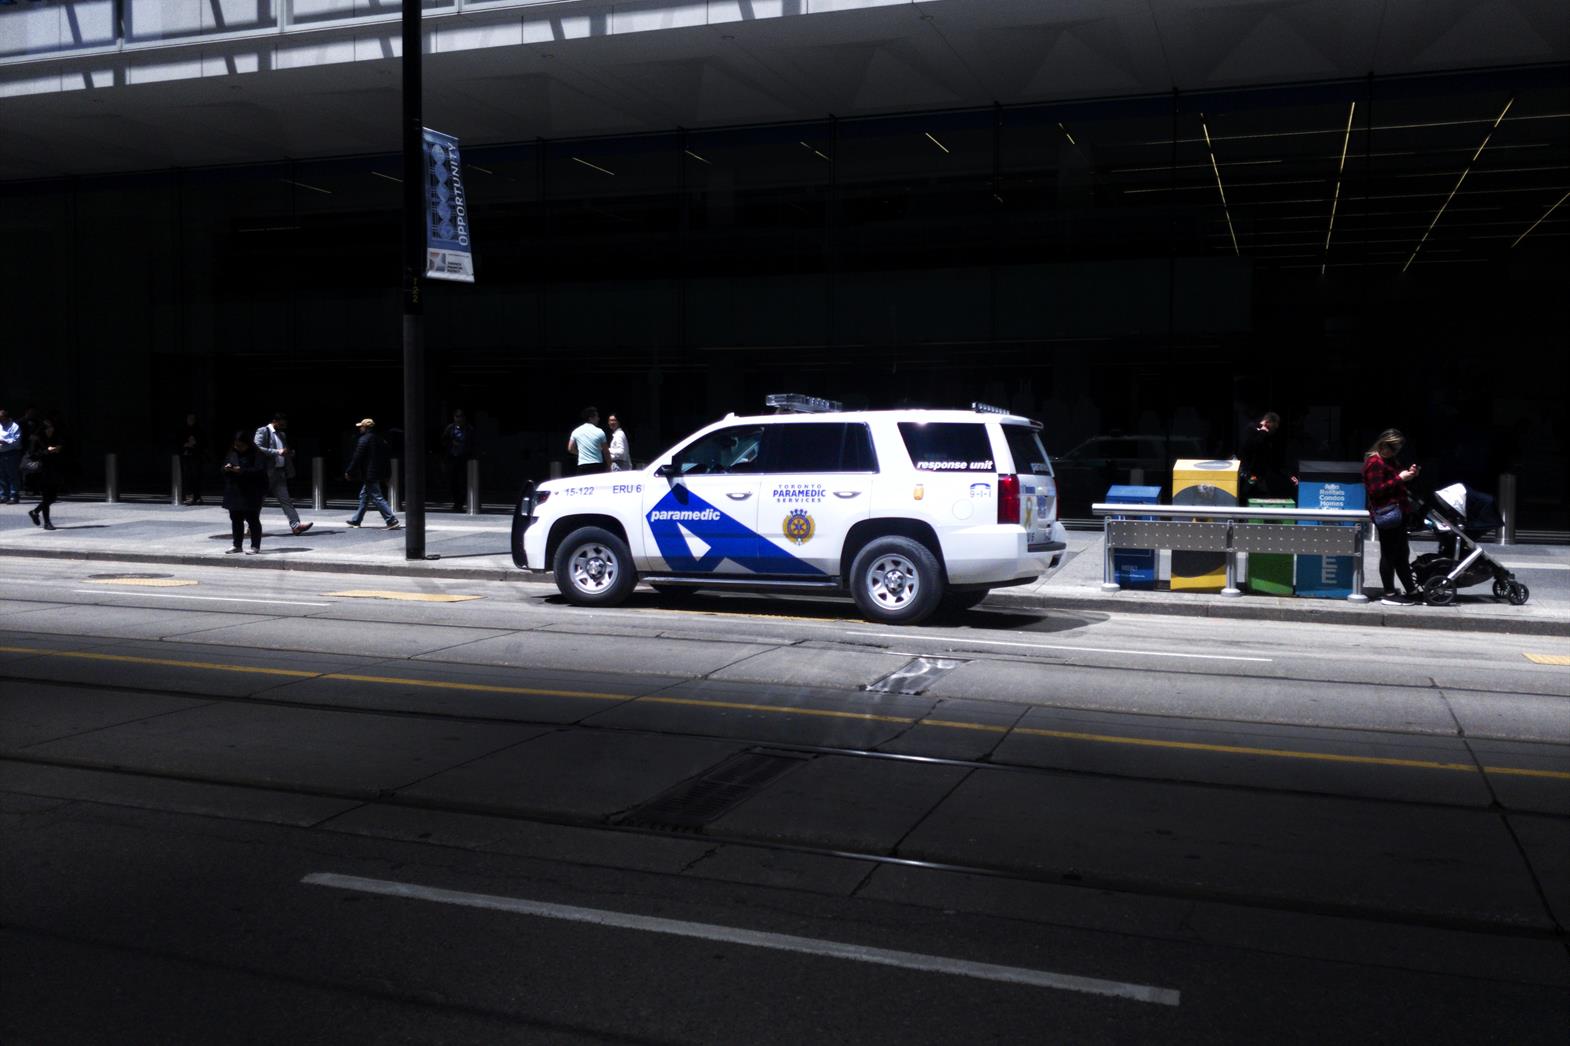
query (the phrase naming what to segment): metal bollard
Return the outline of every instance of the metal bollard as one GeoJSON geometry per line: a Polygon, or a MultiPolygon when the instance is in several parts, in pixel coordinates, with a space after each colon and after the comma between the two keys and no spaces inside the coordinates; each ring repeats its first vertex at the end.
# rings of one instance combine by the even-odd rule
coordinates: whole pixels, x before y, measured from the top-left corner
{"type": "Polygon", "coordinates": [[[105,501],[111,503],[118,503],[120,499],[118,468],[118,457],[116,453],[105,453],[105,482],[106,492],[105,501]]]}
{"type": "Polygon", "coordinates": [[[1225,586],[1220,594],[1224,597],[1241,597],[1242,592],[1238,585],[1238,555],[1234,543],[1234,530],[1235,522],[1229,519],[1226,523],[1227,527],[1227,547],[1225,553],[1225,586]]]}
{"type": "Polygon", "coordinates": [[[479,469],[479,462],[475,459],[468,459],[467,464],[467,514],[472,516],[480,514],[479,469]]]}
{"type": "Polygon", "coordinates": [[[320,456],[311,458],[312,506],[314,510],[323,510],[325,506],[324,473],[324,459],[320,456]]]}
{"type": "Polygon", "coordinates": [[[171,504],[177,506],[183,504],[183,493],[181,459],[180,454],[173,454],[171,458],[171,504]]]}
{"type": "Polygon", "coordinates": [[[1500,528],[1500,545],[1516,545],[1517,504],[1517,475],[1510,473],[1504,473],[1499,476],[1498,497],[1497,506],[1503,522],[1500,528]]]}
{"type": "Polygon", "coordinates": [[[396,512],[400,507],[399,503],[401,468],[401,460],[393,456],[390,460],[390,467],[388,476],[387,495],[390,507],[396,512]]]}
{"type": "Polygon", "coordinates": [[[1365,575],[1366,529],[1360,522],[1357,526],[1357,535],[1355,539],[1356,550],[1353,559],[1354,576],[1351,594],[1347,598],[1348,602],[1360,604],[1369,602],[1369,597],[1364,593],[1365,575]]]}
{"type": "Polygon", "coordinates": [[[1108,538],[1108,524],[1111,518],[1103,519],[1103,534],[1104,556],[1102,591],[1108,593],[1119,592],[1121,587],[1115,580],[1114,573],[1114,551],[1108,538]]]}

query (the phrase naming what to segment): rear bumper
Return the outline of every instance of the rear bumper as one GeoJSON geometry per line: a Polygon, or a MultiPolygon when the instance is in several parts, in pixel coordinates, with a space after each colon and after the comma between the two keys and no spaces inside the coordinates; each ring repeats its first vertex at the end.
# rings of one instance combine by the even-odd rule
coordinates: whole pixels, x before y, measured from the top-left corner
{"type": "Polygon", "coordinates": [[[945,564],[950,584],[999,587],[1011,583],[1027,583],[1050,570],[1066,549],[1066,533],[1060,523],[1054,523],[1046,541],[1030,543],[1023,528],[1009,525],[980,525],[942,534],[945,564]]]}

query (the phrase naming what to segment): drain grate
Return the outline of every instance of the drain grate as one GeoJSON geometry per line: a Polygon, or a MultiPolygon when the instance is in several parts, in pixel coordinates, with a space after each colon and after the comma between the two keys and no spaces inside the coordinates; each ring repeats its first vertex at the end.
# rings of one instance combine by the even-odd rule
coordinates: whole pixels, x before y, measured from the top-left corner
{"type": "Polygon", "coordinates": [[[917,657],[899,669],[866,686],[865,691],[913,695],[920,694],[947,673],[967,662],[963,660],[928,657],[917,657]]]}
{"type": "Polygon", "coordinates": [[[633,826],[675,828],[696,830],[711,822],[795,766],[812,758],[812,754],[760,749],[754,749],[729,758],[698,777],[681,783],[624,815],[617,823],[633,826]]]}

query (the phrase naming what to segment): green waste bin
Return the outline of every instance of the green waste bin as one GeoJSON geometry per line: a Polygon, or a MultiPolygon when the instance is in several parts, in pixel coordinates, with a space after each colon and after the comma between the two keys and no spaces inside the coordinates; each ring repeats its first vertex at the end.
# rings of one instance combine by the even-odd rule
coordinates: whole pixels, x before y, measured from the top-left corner
{"type": "MultiPolygon", "coordinates": [[[[1294,556],[1289,554],[1256,554],[1249,555],[1248,570],[1248,589],[1251,593],[1274,595],[1292,595],[1294,591],[1294,556]]],[[[1261,499],[1249,499],[1248,506],[1263,508],[1296,508],[1294,500],[1265,498],[1261,499]]],[[[1255,523],[1269,522],[1265,520],[1250,520],[1255,523]]]]}

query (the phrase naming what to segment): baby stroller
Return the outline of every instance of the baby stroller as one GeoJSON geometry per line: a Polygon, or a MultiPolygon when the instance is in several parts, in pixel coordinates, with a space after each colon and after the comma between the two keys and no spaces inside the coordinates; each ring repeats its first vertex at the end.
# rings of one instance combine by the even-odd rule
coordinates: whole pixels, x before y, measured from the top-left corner
{"type": "Polygon", "coordinates": [[[1526,604],[1530,594],[1527,586],[1515,579],[1513,573],[1491,558],[1478,544],[1479,539],[1503,524],[1490,496],[1467,490],[1462,484],[1453,484],[1425,497],[1413,496],[1417,508],[1439,545],[1438,551],[1420,556],[1411,564],[1426,603],[1435,606],[1449,605],[1455,600],[1458,589],[1492,581],[1493,596],[1516,606],[1526,604]]]}

